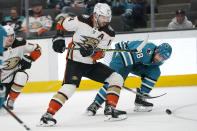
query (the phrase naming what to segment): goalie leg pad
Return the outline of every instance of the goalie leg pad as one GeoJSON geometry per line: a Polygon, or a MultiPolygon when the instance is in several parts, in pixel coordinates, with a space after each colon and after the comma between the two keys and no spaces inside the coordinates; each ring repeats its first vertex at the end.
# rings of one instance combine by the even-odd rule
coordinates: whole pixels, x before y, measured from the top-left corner
{"type": "Polygon", "coordinates": [[[20,71],[15,74],[14,83],[20,86],[24,86],[26,83],[28,79],[28,74],[26,72],[20,71]]]}

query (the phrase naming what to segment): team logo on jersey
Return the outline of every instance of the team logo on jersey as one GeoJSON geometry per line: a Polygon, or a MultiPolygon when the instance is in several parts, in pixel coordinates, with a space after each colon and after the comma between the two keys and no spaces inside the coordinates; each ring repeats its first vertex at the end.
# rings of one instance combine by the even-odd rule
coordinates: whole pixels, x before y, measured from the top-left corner
{"type": "Polygon", "coordinates": [[[93,46],[93,47],[97,47],[99,43],[99,40],[95,38],[86,36],[81,36],[85,39],[80,41],[84,42],[82,43],[77,43],[80,44],[89,44],[93,46]]]}
{"type": "Polygon", "coordinates": [[[30,29],[37,29],[42,27],[42,24],[39,22],[35,22],[31,24],[33,25],[30,26],[30,29]]]}
{"type": "Polygon", "coordinates": [[[78,77],[76,76],[72,76],[72,80],[77,81],[78,79],[78,77]]]}
{"type": "Polygon", "coordinates": [[[16,67],[18,64],[20,60],[20,58],[18,57],[14,57],[9,59],[5,61],[4,62],[3,66],[4,68],[2,69],[6,70],[10,70],[16,67]]]}
{"type": "Polygon", "coordinates": [[[149,47],[147,50],[147,54],[150,55],[152,54],[152,51],[149,47]]]}

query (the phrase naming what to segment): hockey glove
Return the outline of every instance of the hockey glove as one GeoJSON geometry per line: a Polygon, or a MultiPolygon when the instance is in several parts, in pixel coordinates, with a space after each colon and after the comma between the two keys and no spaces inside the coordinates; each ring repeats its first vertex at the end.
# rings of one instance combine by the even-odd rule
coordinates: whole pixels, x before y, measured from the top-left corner
{"type": "Polygon", "coordinates": [[[52,42],[53,42],[53,46],[52,47],[55,52],[62,53],[65,51],[65,40],[62,33],[57,33],[57,35],[53,37],[52,42]]]}
{"type": "MultiPolygon", "coordinates": [[[[94,54],[90,57],[94,60],[98,60],[104,57],[104,52],[100,51],[94,51],[94,54]]],[[[98,47],[97,49],[99,49],[98,47]]]]}
{"type": "Polygon", "coordinates": [[[92,45],[88,44],[87,44],[83,46],[81,46],[80,51],[80,52],[83,57],[92,56],[94,53],[94,47],[92,45]]]}
{"type": "Polygon", "coordinates": [[[32,68],[31,67],[31,64],[33,60],[30,56],[24,55],[22,59],[19,63],[21,66],[21,70],[28,69],[32,68]]]}

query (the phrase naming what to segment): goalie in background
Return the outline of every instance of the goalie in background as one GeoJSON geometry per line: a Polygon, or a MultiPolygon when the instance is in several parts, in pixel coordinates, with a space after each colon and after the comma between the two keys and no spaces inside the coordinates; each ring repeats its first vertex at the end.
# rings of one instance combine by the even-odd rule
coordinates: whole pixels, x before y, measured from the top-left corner
{"type": "MultiPolygon", "coordinates": [[[[110,63],[110,67],[116,71],[117,73],[121,74],[124,79],[125,80],[128,76],[129,72],[135,75],[140,76],[142,81],[141,86],[140,88],[137,88],[137,92],[144,95],[148,95],[153,88],[155,84],[160,76],[160,67],[164,62],[165,61],[170,58],[172,52],[172,48],[168,43],[164,43],[158,46],[152,43],[148,42],[141,51],[137,52],[114,52],[110,63]]],[[[96,96],[93,103],[87,108],[87,111],[88,115],[95,115],[97,110],[99,109],[106,99],[106,90],[108,89],[108,85],[106,83],[99,91],[96,96]]],[[[134,111],[139,112],[148,112],[152,111],[153,104],[149,102],[145,101],[147,100],[138,95],[136,95],[135,102],[134,101],[135,106],[134,111]]],[[[132,50],[137,48],[142,42],[143,41],[126,41],[128,42],[124,42],[116,43],[115,46],[116,49],[127,49],[132,50]]]]}
{"type": "Polygon", "coordinates": [[[19,39],[15,38],[15,35],[14,30],[11,26],[7,25],[3,27],[7,33],[7,38],[5,42],[3,56],[2,62],[1,77],[1,83],[5,88],[6,86],[6,98],[8,97],[6,105],[9,109],[13,110],[14,106],[14,103],[16,99],[22,90],[26,83],[28,79],[28,75],[25,71],[26,69],[30,69],[31,67],[31,63],[35,61],[40,57],[41,53],[41,49],[39,45],[37,44],[32,44],[21,38],[19,39]]]}

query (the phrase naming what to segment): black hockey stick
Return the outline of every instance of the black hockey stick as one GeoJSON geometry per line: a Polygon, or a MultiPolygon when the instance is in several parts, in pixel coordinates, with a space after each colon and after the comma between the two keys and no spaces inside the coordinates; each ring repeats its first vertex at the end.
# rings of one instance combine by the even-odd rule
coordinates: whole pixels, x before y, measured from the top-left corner
{"type": "Polygon", "coordinates": [[[31,129],[21,120],[10,110],[4,105],[3,106],[3,107],[10,115],[14,117],[17,121],[18,122],[27,130],[31,131],[31,129]]]}
{"type": "MultiPolygon", "coordinates": [[[[105,52],[109,51],[118,52],[137,52],[137,49],[132,50],[122,49],[119,50],[115,49],[101,49],[98,48],[94,49],[94,51],[98,51],[105,52]]],[[[80,48],[67,48],[67,47],[64,49],[73,50],[80,50],[80,48]]]]}
{"type": "Polygon", "coordinates": [[[151,99],[160,97],[166,95],[168,93],[164,93],[160,95],[156,96],[146,96],[135,91],[134,90],[127,87],[123,86],[123,88],[133,93],[143,97],[143,98],[147,99],[151,99]]]}
{"type": "MultiPolygon", "coordinates": [[[[131,50],[125,49],[105,49],[95,48],[94,51],[109,52],[137,52],[141,51],[144,46],[145,46],[148,41],[149,37],[149,35],[147,35],[146,39],[135,49],[131,50]]],[[[80,48],[71,48],[65,47],[65,49],[70,50],[80,50],[80,48]]],[[[81,47],[83,46],[83,45],[76,43],[75,44],[81,47]]]]}

